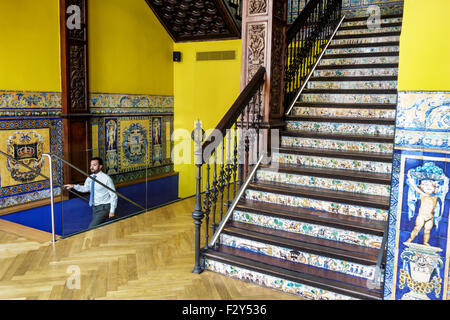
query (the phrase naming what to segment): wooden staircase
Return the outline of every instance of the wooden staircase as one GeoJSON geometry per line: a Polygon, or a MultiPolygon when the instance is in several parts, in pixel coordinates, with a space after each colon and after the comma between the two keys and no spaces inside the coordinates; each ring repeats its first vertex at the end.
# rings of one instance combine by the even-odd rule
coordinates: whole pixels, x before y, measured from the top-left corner
{"type": "Polygon", "coordinates": [[[272,165],[261,165],[256,172],[256,179],[248,185],[244,196],[238,203],[220,235],[215,247],[205,250],[202,255],[205,269],[310,299],[383,299],[383,283],[374,281],[389,212],[392,160],[397,94],[397,77],[400,33],[402,17],[398,15],[382,16],[381,29],[367,28],[365,17],[344,20],[289,116],[285,120],[285,127],[280,134],[280,147],[272,156],[272,165]]]}

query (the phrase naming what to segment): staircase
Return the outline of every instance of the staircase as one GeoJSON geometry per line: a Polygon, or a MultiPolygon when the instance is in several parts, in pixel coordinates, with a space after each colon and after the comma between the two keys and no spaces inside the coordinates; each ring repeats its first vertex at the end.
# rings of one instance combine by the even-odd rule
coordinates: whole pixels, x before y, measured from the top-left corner
{"type": "Polygon", "coordinates": [[[263,165],[258,168],[255,180],[249,184],[220,235],[215,247],[207,249],[202,255],[205,269],[310,299],[383,299],[383,285],[373,282],[388,218],[397,90],[397,76],[401,15],[383,16],[380,29],[371,29],[366,26],[366,18],[345,19],[285,122],[285,128],[281,133],[279,150],[271,156],[278,167],[263,165]]]}

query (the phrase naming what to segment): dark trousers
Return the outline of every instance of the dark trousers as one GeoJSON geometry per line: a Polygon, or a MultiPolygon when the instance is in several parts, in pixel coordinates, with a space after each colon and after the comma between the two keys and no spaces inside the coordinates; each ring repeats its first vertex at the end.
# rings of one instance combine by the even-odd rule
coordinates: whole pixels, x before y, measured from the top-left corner
{"type": "Polygon", "coordinates": [[[104,204],[100,205],[94,206],[92,208],[92,213],[93,217],[92,220],[89,225],[89,228],[91,228],[98,225],[103,223],[108,219],[110,211],[110,204],[104,204]]]}

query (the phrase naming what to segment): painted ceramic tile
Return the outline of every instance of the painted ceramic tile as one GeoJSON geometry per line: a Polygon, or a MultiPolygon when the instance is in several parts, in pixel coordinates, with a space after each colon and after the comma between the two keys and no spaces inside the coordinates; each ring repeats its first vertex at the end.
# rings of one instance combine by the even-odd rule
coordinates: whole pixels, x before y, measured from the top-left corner
{"type": "Polygon", "coordinates": [[[344,169],[362,171],[368,172],[387,173],[391,173],[391,169],[392,165],[390,163],[366,161],[350,159],[331,158],[323,157],[308,156],[292,154],[286,154],[274,153],[272,156],[273,161],[284,164],[293,164],[303,166],[324,168],[339,169],[344,169]]]}
{"type": "Polygon", "coordinates": [[[290,206],[293,207],[300,207],[320,211],[366,218],[376,220],[381,220],[385,221],[387,219],[388,211],[381,209],[371,208],[345,204],[300,197],[291,196],[259,191],[248,189],[245,194],[246,199],[251,200],[290,206]]]}
{"type": "Polygon", "coordinates": [[[326,54],[349,54],[364,53],[368,53],[389,52],[399,52],[399,46],[382,46],[378,47],[369,47],[349,48],[345,48],[327,49],[326,54]]]}
{"type": "Polygon", "coordinates": [[[0,90],[0,108],[62,108],[61,95],[59,92],[42,92],[20,91],[4,91],[0,90]]]}
{"type": "Polygon", "coordinates": [[[362,118],[392,119],[395,119],[396,114],[396,110],[376,109],[342,108],[326,108],[304,107],[294,107],[291,115],[298,116],[310,116],[329,117],[362,118]]]}
{"type": "Polygon", "coordinates": [[[375,68],[371,69],[344,69],[314,70],[314,77],[325,77],[348,76],[398,76],[398,68],[375,68]]]}
{"type": "Polygon", "coordinates": [[[373,279],[375,269],[374,266],[367,266],[335,258],[322,256],[310,253],[277,246],[266,243],[259,242],[232,236],[226,234],[222,234],[220,240],[220,244],[226,246],[243,250],[247,250],[252,252],[290,261],[296,263],[304,264],[328,270],[338,272],[365,279],[373,279]]]}
{"type": "Polygon", "coordinates": [[[394,163],[396,167],[393,179],[394,186],[391,203],[392,212],[389,221],[392,230],[389,234],[388,242],[390,255],[388,260],[387,269],[388,280],[386,283],[385,298],[389,299],[426,300],[439,300],[446,299],[446,285],[448,281],[447,242],[449,225],[448,220],[450,204],[449,186],[450,168],[450,160],[445,154],[426,152],[401,151],[401,153],[397,152],[394,163]]]}
{"type": "Polygon", "coordinates": [[[400,91],[398,95],[397,119],[396,124],[398,128],[406,129],[427,130],[450,131],[450,92],[404,92],[400,91]]]}
{"type": "Polygon", "coordinates": [[[340,30],[338,31],[336,35],[340,36],[341,35],[345,35],[364,34],[368,34],[386,32],[397,32],[401,31],[401,26],[393,26],[391,27],[387,27],[360,29],[340,30]]]}
{"type": "MultiPolygon", "coordinates": [[[[358,17],[366,17],[372,14],[368,12],[368,3],[363,6],[357,5],[358,6],[353,6],[345,8],[342,8],[342,14],[345,14],[347,18],[358,17]]],[[[395,3],[388,3],[384,0],[386,2],[379,6],[381,15],[400,14],[403,12],[403,1],[398,1],[395,3]]]]}
{"type": "Polygon", "coordinates": [[[57,92],[43,92],[21,91],[8,91],[0,90],[0,115],[7,117],[34,117],[36,116],[43,117],[60,116],[62,107],[61,97],[61,93],[57,92]]]}
{"type": "Polygon", "coordinates": [[[351,192],[364,194],[388,196],[390,195],[390,186],[386,185],[339,179],[332,179],[326,178],[292,174],[263,170],[258,170],[256,176],[258,180],[272,182],[282,183],[330,190],[351,192]]]}
{"type": "MultiPolygon", "coordinates": [[[[62,121],[58,118],[51,118],[47,119],[39,118],[30,118],[26,119],[4,119],[0,121],[0,139],[3,143],[0,146],[0,150],[7,154],[18,162],[14,162],[5,157],[1,157],[0,161],[3,165],[0,167],[1,179],[0,193],[4,206],[8,206],[36,200],[40,200],[47,194],[44,189],[48,190],[49,184],[47,180],[39,174],[48,177],[50,173],[48,167],[47,159],[43,157],[44,153],[53,153],[58,155],[62,155],[62,121]],[[30,171],[20,164],[21,163],[34,168],[35,172],[30,171]]],[[[54,160],[52,173],[55,185],[62,183],[62,176],[61,163],[54,160]]]]}
{"type": "Polygon", "coordinates": [[[397,102],[397,98],[396,94],[313,94],[305,93],[300,95],[299,101],[304,102],[317,102],[340,103],[373,103],[386,104],[388,103],[393,104],[397,102]]]}
{"type": "Polygon", "coordinates": [[[386,57],[369,57],[347,58],[324,59],[322,59],[319,63],[320,66],[324,66],[331,65],[329,66],[346,65],[369,64],[377,64],[398,63],[400,57],[394,56],[388,56],[386,57]]]}
{"type": "MultiPolygon", "coordinates": [[[[354,26],[365,26],[367,23],[366,19],[362,21],[344,21],[341,26],[343,27],[354,26]]],[[[402,21],[402,18],[382,18],[384,19],[380,19],[380,24],[399,23],[403,22],[402,21]]]]}
{"type": "Polygon", "coordinates": [[[306,299],[315,300],[356,300],[356,299],[329,291],[308,286],[287,280],[278,278],[257,272],[238,267],[208,259],[205,259],[205,269],[223,274],[229,277],[257,284],[270,288],[279,290],[286,293],[294,294],[306,299]]]}
{"type": "MultiPolygon", "coordinates": [[[[17,194],[12,196],[4,196],[0,197],[0,208],[5,208],[31,202],[50,198],[51,194],[49,189],[45,189],[43,190],[30,192],[21,194],[17,194]]],[[[57,197],[61,195],[61,188],[55,186],[54,191],[54,197],[57,197]]],[[[46,184],[47,188],[50,187],[46,184]]]]}
{"type": "Polygon", "coordinates": [[[313,89],[397,89],[397,81],[309,81],[306,88],[313,89]]]}
{"type": "Polygon", "coordinates": [[[384,153],[392,153],[393,149],[393,144],[389,143],[375,143],[352,141],[346,141],[319,139],[293,137],[281,136],[281,146],[297,147],[316,148],[349,151],[375,152],[384,153]]]}
{"type": "Polygon", "coordinates": [[[174,109],[174,96],[146,95],[115,94],[104,93],[90,93],[90,109],[92,114],[118,114],[141,113],[166,113],[168,112],[173,113],[174,109]]]}
{"type": "Polygon", "coordinates": [[[331,41],[331,45],[335,45],[354,44],[373,43],[384,42],[399,42],[400,38],[399,36],[385,36],[381,37],[374,37],[360,38],[340,39],[335,39],[331,41]]]}
{"type": "Polygon", "coordinates": [[[425,148],[433,148],[446,150],[450,149],[450,136],[448,132],[442,132],[414,131],[397,129],[395,135],[395,145],[399,147],[425,148]]]}
{"type": "Polygon", "coordinates": [[[375,136],[394,136],[394,126],[388,125],[361,124],[355,123],[320,122],[300,121],[287,121],[286,126],[287,130],[307,132],[322,133],[336,133],[353,135],[354,134],[359,134],[375,136]]]}
{"type": "Polygon", "coordinates": [[[290,232],[323,239],[351,244],[372,248],[380,248],[382,239],[381,237],[357,232],[318,225],[280,218],[271,216],[267,216],[235,210],[233,213],[233,221],[237,221],[242,223],[246,223],[283,231],[290,232]]]}

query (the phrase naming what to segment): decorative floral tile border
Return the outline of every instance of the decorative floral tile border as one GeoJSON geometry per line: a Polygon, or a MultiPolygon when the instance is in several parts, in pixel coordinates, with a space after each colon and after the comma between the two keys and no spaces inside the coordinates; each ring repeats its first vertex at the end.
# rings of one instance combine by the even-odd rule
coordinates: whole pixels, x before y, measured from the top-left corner
{"type": "Polygon", "coordinates": [[[357,299],[332,292],[283,279],[246,269],[216,261],[209,259],[205,259],[205,269],[215,272],[220,273],[229,277],[252,283],[281,291],[287,293],[296,295],[309,300],[357,300],[357,299]]]}
{"type": "Polygon", "coordinates": [[[221,234],[220,244],[222,245],[249,251],[256,253],[297,263],[308,265],[319,268],[342,273],[360,278],[369,279],[373,279],[375,268],[374,266],[363,265],[343,260],[295,250],[277,246],[270,244],[232,236],[225,234],[221,234]]]}
{"type": "Polygon", "coordinates": [[[372,248],[380,248],[382,239],[378,236],[340,229],[307,223],[269,216],[235,210],[233,213],[233,220],[243,223],[247,223],[257,225],[263,227],[279,230],[287,232],[291,232],[304,235],[328,240],[341,242],[372,248]]]}

